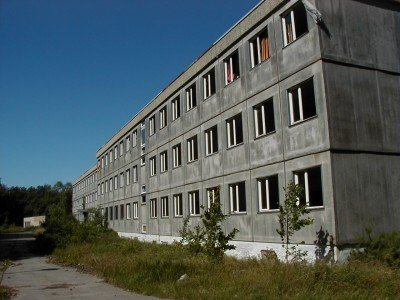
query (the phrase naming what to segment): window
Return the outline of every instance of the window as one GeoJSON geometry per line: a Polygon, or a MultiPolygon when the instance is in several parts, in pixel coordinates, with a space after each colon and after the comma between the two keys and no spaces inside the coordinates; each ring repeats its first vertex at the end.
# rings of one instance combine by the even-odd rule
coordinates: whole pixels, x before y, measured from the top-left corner
{"type": "Polygon", "coordinates": [[[102,209],[104,209],[104,214],[103,214],[107,220],[108,218],[109,220],[109,214],[108,207],[102,209]]]}
{"type": "Polygon", "coordinates": [[[105,160],[104,155],[101,159],[101,168],[104,168],[105,166],[104,158],[105,160]]]}
{"type": "Polygon", "coordinates": [[[134,166],[133,166],[132,170],[133,176],[133,180],[134,184],[136,182],[138,182],[138,169],[136,165],[134,166]]]}
{"type": "Polygon", "coordinates": [[[117,220],[118,220],[118,205],[115,205],[114,208],[114,219],[117,220]]]}
{"type": "Polygon", "coordinates": [[[239,114],[234,117],[226,121],[227,129],[228,148],[243,143],[242,119],[241,114],[239,114]]]}
{"type": "Polygon", "coordinates": [[[102,185],[98,184],[98,194],[101,194],[101,186],[102,185]]]}
{"type": "Polygon", "coordinates": [[[108,164],[108,152],[105,156],[105,166],[109,165],[108,164]]]}
{"type": "Polygon", "coordinates": [[[266,178],[261,178],[257,180],[258,186],[258,195],[259,211],[267,211],[277,209],[279,209],[279,194],[278,175],[274,175],[266,178]]]}
{"type": "Polygon", "coordinates": [[[144,121],[141,125],[141,147],[143,147],[145,145],[146,137],[145,123],[144,121]]]}
{"type": "Polygon", "coordinates": [[[105,183],[105,193],[108,193],[108,186],[109,188],[108,180],[106,180],[105,183]]]}
{"type": "Polygon", "coordinates": [[[168,217],[169,215],[169,203],[167,195],[166,197],[161,197],[161,217],[168,217]]]}
{"type": "Polygon", "coordinates": [[[113,207],[111,207],[113,206],[109,207],[109,219],[112,220],[113,220],[113,207]]]}
{"type": "Polygon", "coordinates": [[[131,205],[132,204],[128,203],[126,205],[126,217],[127,219],[131,219],[132,218],[131,211],[131,205]]]}
{"type": "Polygon", "coordinates": [[[237,51],[229,57],[224,60],[224,65],[225,81],[225,85],[227,85],[234,81],[235,79],[239,78],[240,74],[239,67],[239,60],[238,51],[237,51]]]}
{"type": "Polygon", "coordinates": [[[138,202],[134,202],[133,205],[133,219],[138,219],[138,202]]]}
{"type": "Polygon", "coordinates": [[[156,199],[151,199],[150,202],[150,217],[153,218],[157,218],[157,199],[155,198],[156,199]]]}
{"type": "Polygon", "coordinates": [[[118,158],[118,146],[116,145],[114,149],[114,160],[117,160],[118,158]]]}
{"type": "Polygon", "coordinates": [[[175,120],[179,118],[180,116],[180,99],[178,95],[171,103],[172,103],[172,120],[175,120]]]}
{"type": "Polygon", "coordinates": [[[101,194],[104,194],[104,182],[102,182],[101,185],[101,194]]]}
{"type": "Polygon", "coordinates": [[[109,153],[109,157],[110,165],[112,163],[113,159],[113,150],[111,149],[109,153]]]}
{"type": "Polygon", "coordinates": [[[207,189],[207,207],[210,208],[212,203],[214,203],[217,197],[219,197],[219,189],[218,187],[215,187],[207,189]]]}
{"type": "Polygon", "coordinates": [[[126,151],[127,153],[130,149],[131,143],[130,139],[130,135],[126,137],[126,141],[125,143],[126,149],[126,151]]]}
{"type": "Polygon", "coordinates": [[[124,143],[122,139],[120,142],[120,156],[124,155],[123,154],[124,147],[124,143]]]}
{"type": "Polygon", "coordinates": [[[124,206],[122,203],[120,206],[120,219],[124,219],[124,206]]]}
{"type": "Polygon", "coordinates": [[[319,166],[312,168],[295,172],[294,173],[295,184],[301,185],[304,189],[304,194],[299,200],[300,203],[308,206],[313,207],[323,206],[322,184],[321,175],[321,169],[319,166]]]}
{"type": "Polygon", "coordinates": [[[173,196],[174,206],[174,213],[175,217],[178,217],[183,216],[183,207],[182,194],[177,194],[173,196]]]}
{"type": "Polygon", "coordinates": [[[160,154],[160,172],[166,172],[168,169],[168,160],[167,151],[165,151],[160,154]]]}
{"type": "Polygon", "coordinates": [[[126,177],[125,175],[126,179],[126,185],[129,185],[130,184],[130,180],[131,176],[130,173],[130,169],[126,170],[126,177]]]}
{"type": "Polygon", "coordinates": [[[275,131],[274,112],[273,101],[274,100],[270,99],[258,105],[253,107],[254,113],[255,135],[256,138],[271,132],[275,131]]]}
{"type": "Polygon", "coordinates": [[[117,190],[118,188],[118,178],[117,174],[114,178],[114,190],[117,190]]]}
{"type": "Polygon", "coordinates": [[[160,121],[160,129],[161,129],[167,126],[167,107],[165,106],[159,111],[160,121]]]}
{"type": "Polygon", "coordinates": [[[291,125],[302,121],[317,115],[316,114],[316,111],[314,89],[313,81],[312,79],[302,83],[298,86],[295,87],[288,90],[289,101],[290,119],[290,123],[291,125]]]}
{"type": "Polygon", "coordinates": [[[109,180],[109,191],[111,192],[113,189],[113,180],[112,176],[109,180]]]}
{"type": "Polygon", "coordinates": [[[188,155],[187,157],[187,161],[190,162],[194,161],[198,159],[197,139],[197,136],[195,136],[187,140],[187,151],[188,155]]]}
{"type": "Polygon", "coordinates": [[[141,166],[144,166],[146,163],[145,159],[145,155],[144,155],[142,156],[141,157],[141,166]]]}
{"type": "Polygon", "coordinates": [[[210,155],[214,153],[218,152],[218,140],[217,125],[215,125],[215,126],[205,131],[205,141],[206,155],[210,155]]]}
{"type": "Polygon", "coordinates": [[[137,143],[137,130],[135,130],[134,132],[133,130],[132,137],[132,147],[136,147],[137,143]]]}
{"type": "Polygon", "coordinates": [[[286,13],[282,15],[282,25],[283,33],[284,47],[294,41],[302,35],[308,31],[307,18],[305,8],[303,4],[299,3],[286,13]]]}
{"type": "Polygon", "coordinates": [[[216,90],[215,79],[215,72],[213,68],[212,70],[205,75],[203,77],[203,83],[204,95],[204,99],[206,99],[212,95],[215,94],[216,90]]]}
{"type": "Polygon", "coordinates": [[[173,167],[175,168],[181,166],[181,144],[178,144],[173,147],[172,146],[173,162],[173,167]]]}
{"type": "Polygon", "coordinates": [[[199,193],[198,191],[188,192],[189,204],[189,212],[191,216],[195,216],[200,214],[200,206],[199,193]]]}
{"type": "Polygon", "coordinates": [[[155,116],[154,114],[151,118],[150,116],[149,123],[149,136],[152,136],[155,132],[155,116]]]}
{"type": "Polygon", "coordinates": [[[188,111],[196,107],[196,85],[194,82],[186,91],[186,111],[188,111]]]}
{"type": "Polygon", "coordinates": [[[262,32],[257,35],[257,36],[250,40],[250,50],[251,66],[252,68],[266,60],[270,57],[269,46],[268,31],[266,27],[262,32]]]}
{"type": "Polygon", "coordinates": [[[120,188],[122,188],[124,185],[124,173],[122,173],[124,172],[120,173],[120,181],[119,179],[120,184],[120,188]]]}
{"type": "Polygon", "coordinates": [[[143,195],[141,201],[142,204],[145,204],[146,202],[146,197],[147,196],[143,195]]]}
{"type": "Polygon", "coordinates": [[[235,213],[246,212],[246,203],[245,186],[245,182],[239,182],[241,183],[237,183],[229,185],[230,201],[231,208],[231,212],[235,213]]]}
{"type": "Polygon", "coordinates": [[[156,158],[155,156],[151,158],[150,157],[149,163],[150,161],[150,176],[155,176],[156,174],[156,158]]]}
{"type": "Polygon", "coordinates": [[[137,202],[133,202],[133,217],[134,219],[138,219],[139,215],[138,211],[139,209],[139,204],[137,202]]]}

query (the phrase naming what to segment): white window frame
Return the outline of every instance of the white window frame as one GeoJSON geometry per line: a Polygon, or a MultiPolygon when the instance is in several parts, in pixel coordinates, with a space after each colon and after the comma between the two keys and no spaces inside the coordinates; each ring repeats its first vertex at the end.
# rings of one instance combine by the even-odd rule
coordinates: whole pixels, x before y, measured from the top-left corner
{"type": "Polygon", "coordinates": [[[132,220],[131,209],[131,205],[130,203],[126,203],[126,219],[130,220],[131,218],[132,220]]]}
{"type": "Polygon", "coordinates": [[[169,217],[169,201],[168,196],[163,196],[165,197],[161,197],[161,217],[164,218],[169,217]]]}
{"type": "Polygon", "coordinates": [[[314,94],[314,103],[316,114],[313,116],[306,118],[304,118],[303,105],[302,90],[307,83],[312,82],[312,87],[314,90],[314,83],[313,78],[301,82],[297,87],[295,87],[287,90],[288,95],[289,99],[290,122],[290,126],[304,121],[317,115],[317,109],[315,99],[315,91],[314,94]],[[294,103],[294,99],[293,94],[296,93],[298,98],[299,118],[299,120],[295,121],[294,103]]]}
{"type": "Polygon", "coordinates": [[[257,138],[268,134],[275,131],[275,127],[272,131],[267,132],[267,126],[266,121],[267,123],[266,114],[266,107],[268,102],[272,100],[272,109],[273,107],[273,99],[271,98],[253,107],[254,119],[255,137],[257,138]],[[261,117],[261,123],[262,128],[259,128],[259,122],[258,122],[261,117]]]}
{"type": "Polygon", "coordinates": [[[249,41],[250,48],[251,68],[253,68],[256,66],[269,59],[270,57],[269,49],[268,50],[268,56],[265,60],[261,60],[261,45],[260,38],[265,32],[267,37],[268,43],[268,49],[269,47],[269,40],[268,31],[268,27],[267,27],[262,30],[254,37],[249,41]],[[257,57],[254,57],[254,48],[256,48],[257,57]]]}
{"type": "Polygon", "coordinates": [[[104,182],[102,182],[101,185],[101,193],[103,196],[104,192],[104,182]]]}
{"type": "Polygon", "coordinates": [[[104,155],[101,159],[101,167],[102,169],[105,168],[105,164],[104,159],[105,161],[104,155]]]}
{"type": "Polygon", "coordinates": [[[214,91],[212,91],[212,79],[214,82],[214,86],[215,84],[215,70],[213,69],[203,76],[203,96],[205,100],[214,94],[215,94],[215,89],[214,87],[214,91]]]}
{"type": "Polygon", "coordinates": [[[181,144],[178,144],[172,147],[173,161],[173,168],[181,167],[182,161],[181,144]]]}
{"type": "Polygon", "coordinates": [[[109,191],[111,192],[113,189],[113,178],[112,176],[109,180],[109,191]]]}
{"type": "Polygon", "coordinates": [[[218,137],[218,130],[217,126],[214,126],[205,131],[205,140],[206,156],[211,155],[218,152],[218,144],[216,145],[214,145],[214,135],[215,133],[218,137]],[[215,146],[215,150],[214,148],[215,146]]]}
{"type": "Polygon", "coordinates": [[[110,165],[113,161],[113,149],[111,148],[109,152],[109,159],[110,165]]]}
{"type": "MultiPolygon", "coordinates": [[[[239,183],[230,184],[229,187],[229,193],[230,205],[230,209],[231,213],[246,213],[247,211],[247,206],[246,204],[246,209],[245,211],[241,211],[240,208],[240,200],[241,202],[239,188],[241,182],[237,182],[239,183]],[[234,208],[235,204],[236,206],[236,211],[234,208]]],[[[246,201],[246,199],[243,200],[246,201]]]]}
{"type": "Polygon", "coordinates": [[[190,86],[190,87],[186,89],[186,111],[188,111],[192,109],[197,106],[196,95],[196,85],[195,83],[190,86]]]}
{"type": "Polygon", "coordinates": [[[105,156],[105,166],[108,166],[108,153],[106,153],[105,156]]]}
{"type": "Polygon", "coordinates": [[[133,212],[133,219],[138,219],[138,202],[133,202],[133,208],[132,206],[133,212]]]}
{"type": "Polygon", "coordinates": [[[197,135],[194,136],[187,140],[187,159],[188,163],[191,162],[198,160],[198,148],[197,151],[197,158],[196,155],[197,139],[197,135]]]}
{"type": "Polygon", "coordinates": [[[159,111],[160,123],[160,129],[161,129],[167,126],[167,106],[165,106],[159,111]]]}
{"type": "MultiPolygon", "coordinates": [[[[321,177],[322,175],[322,173],[321,166],[314,166],[303,170],[295,171],[294,174],[294,182],[296,185],[299,184],[299,173],[304,173],[304,193],[306,204],[306,206],[311,207],[323,207],[323,205],[315,206],[310,206],[310,194],[309,190],[310,190],[309,176],[308,172],[309,174],[310,169],[318,168],[319,167],[320,169],[321,177]]],[[[298,198],[297,205],[299,205],[300,201],[298,198]]],[[[321,179],[321,186],[322,184],[322,178],[321,179]]],[[[321,199],[322,201],[324,200],[322,199],[321,199]]]]}
{"type": "MultiPolygon", "coordinates": [[[[228,57],[224,60],[224,80],[225,86],[226,86],[233,82],[237,79],[240,78],[240,72],[236,78],[235,79],[233,75],[232,76],[231,80],[228,80],[228,67],[231,74],[233,74],[233,72],[233,58],[236,54],[238,55],[238,59],[237,63],[239,64],[239,54],[237,51],[239,50],[236,50],[228,57]]],[[[239,71],[240,70],[240,66],[237,67],[239,67],[239,71]]]]}
{"type": "Polygon", "coordinates": [[[190,216],[196,216],[200,215],[200,205],[199,192],[197,191],[192,191],[188,193],[189,208],[189,212],[190,216]],[[196,211],[196,206],[198,207],[198,211],[196,211]],[[198,205],[195,204],[198,203],[198,205]]]}
{"type": "MultiPolygon", "coordinates": [[[[279,210],[279,208],[273,209],[271,209],[270,204],[271,201],[270,196],[270,178],[278,175],[272,175],[267,177],[257,179],[257,193],[258,197],[259,211],[262,212],[271,211],[275,211],[279,210]],[[265,184],[265,191],[266,195],[264,195],[266,199],[266,203],[267,207],[263,209],[262,200],[262,196],[263,198],[262,191],[262,185],[265,184]]],[[[279,183],[279,178],[278,181],[279,183]]],[[[278,201],[279,203],[279,198],[278,201]]]]}
{"type": "Polygon", "coordinates": [[[155,134],[155,115],[153,115],[153,116],[149,118],[149,136],[151,136],[155,134]]]}
{"type": "Polygon", "coordinates": [[[114,178],[114,190],[117,190],[118,188],[118,175],[115,175],[114,178]]]}
{"type": "Polygon", "coordinates": [[[160,153],[160,172],[162,173],[168,171],[168,157],[167,150],[160,153]]]}
{"type": "Polygon", "coordinates": [[[177,217],[182,217],[183,215],[183,201],[182,194],[175,194],[174,196],[173,194],[174,210],[174,216],[177,217]]]}
{"type": "Polygon", "coordinates": [[[117,160],[118,158],[118,145],[115,145],[114,150],[114,160],[117,160]]]}
{"type": "Polygon", "coordinates": [[[156,175],[156,156],[154,156],[149,159],[150,178],[151,177],[156,175]]]}
{"type": "Polygon", "coordinates": [[[126,182],[126,186],[130,185],[131,174],[130,173],[130,169],[127,169],[125,173],[126,173],[125,176],[126,182]]]}
{"type": "Polygon", "coordinates": [[[150,199],[150,218],[155,219],[157,218],[157,198],[152,198],[154,199],[150,199]]]}
{"type": "Polygon", "coordinates": [[[108,189],[109,185],[108,180],[105,180],[105,193],[108,193],[108,189]]]}
{"type": "Polygon", "coordinates": [[[138,168],[136,164],[135,167],[134,165],[132,169],[133,181],[134,183],[138,182],[138,168]]]}
{"type": "Polygon", "coordinates": [[[120,175],[120,180],[119,180],[120,182],[120,186],[118,187],[122,188],[124,185],[124,172],[121,172],[120,175]]]}
{"type": "Polygon", "coordinates": [[[180,100],[179,96],[177,97],[171,101],[172,111],[172,119],[173,121],[179,118],[180,116],[180,100]]]}
{"type": "MultiPolygon", "coordinates": [[[[238,118],[241,118],[241,114],[239,114],[226,121],[227,131],[227,138],[228,148],[230,148],[240,144],[244,142],[243,141],[239,143],[237,140],[238,139],[237,132],[236,123],[238,118]],[[232,131],[232,138],[231,135],[231,129],[232,131]]],[[[242,135],[243,133],[243,128],[242,129],[242,135]]],[[[242,125],[243,126],[243,122],[242,125]]]]}
{"type": "Polygon", "coordinates": [[[137,145],[137,130],[134,130],[132,134],[132,147],[136,147],[137,145]]]}
{"type": "Polygon", "coordinates": [[[141,138],[140,136],[141,140],[141,147],[143,148],[145,146],[146,142],[146,129],[145,122],[143,122],[142,124],[141,122],[141,127],[140,132],[141,138]]]}
{"type": "Polygon", "coordinates": [[[211,187],[213,188],[209,188],[206,190],[207,194],[207,207],[208,209],[212,206],[210,205],[215,202],[216,194],[218,190],[218,188],[216,187],[211,187]]]}
{"type": "Polygon", "coordinates": [[[126,152],[129,152],[131,144],[130,135],[128,135],[125,140],[126,146],[125,144],[126,148],[126,152]]]}
{"type": "Polygon", "coordinates": [[[122,139],[120,142],[120,156],[123,156],[124,145],[124,141],[122,139]]]}

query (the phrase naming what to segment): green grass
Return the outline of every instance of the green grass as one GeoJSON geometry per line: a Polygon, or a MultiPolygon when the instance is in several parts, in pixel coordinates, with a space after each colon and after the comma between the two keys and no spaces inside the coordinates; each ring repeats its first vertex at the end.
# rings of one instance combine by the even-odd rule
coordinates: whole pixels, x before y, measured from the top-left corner
{"type": "Polygon", "coordinates": [[[98,275],[114,285],[133,291],[145,294],[169,298],[206,299],[260,299],[273,298],[294,299],[373,298],[400,298],[400,275],[398,269],[391,268],[379,262],[354,260],[346,264],[329,266],[321,263],[310,265],[298,263],[294,264],[286,264],[278,262],[268,262],[256,260],[239,260],[226,256],[221,264],[213,263],[203,256],[194,256],[178,245],[169,245],[150,243],[143,243],[136,240],[121,239],[111,234],[106,234],[97,242],[70,245],[62,249],[56,249],[54,253],[54,260],[59,263],[78,266],[85,271],[98,275]],[[177,280],[185,273],[189,275],[189,281],[185,284],[178,284],[177,280]]]}
{"type": "Polygon", "coordinates": [[[0,300],[10,299],[13,293],[13,290],[10,288],[3,285],[1,285],[1,280],[2,282],[3,275],[6,269],[11,265],[11,261],[7,260],[0,260],[0,300]]]}
{"type": "Polygon", "coordinates": [[[19,226],[12,225],[7,227],[1,226],[0,227],[0,233],[11,233],[28,232],[33,231],[33,232],[37,231],[37,230],[42,227],[37,227],[33,226],[27,227],[26,228],[19,226]]]}

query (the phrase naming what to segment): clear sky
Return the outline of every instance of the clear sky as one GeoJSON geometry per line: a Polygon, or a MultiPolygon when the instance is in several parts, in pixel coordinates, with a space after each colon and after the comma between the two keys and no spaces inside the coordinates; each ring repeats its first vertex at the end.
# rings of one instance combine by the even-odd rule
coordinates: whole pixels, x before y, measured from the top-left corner
{"type": "Polygon", "coordinates": [[[0,181],[8,186],[34,186],[54,183],[59,180],[65,182],[72,181],[97,162],[95,152],[159,92],[182,72],[227,30],[257,4],[260,0],[167,0],[17,0],[0,0],[0,181]]]}

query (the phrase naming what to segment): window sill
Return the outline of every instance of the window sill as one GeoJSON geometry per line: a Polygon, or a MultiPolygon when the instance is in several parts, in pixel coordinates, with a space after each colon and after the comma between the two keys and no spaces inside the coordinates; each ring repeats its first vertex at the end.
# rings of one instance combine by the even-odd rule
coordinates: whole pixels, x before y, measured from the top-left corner
{"type": "Polygon", "coordinates": [[[247,215],[247,211],[243,212],[232,212],[231,210],[230,215],[234,216],[235,215],[247,215]]]}
{"type": "Polygon", "coordinates": [[[270,136],[276,133],[276,130],[273,130],[273,131],[265,133],[266,134],[262,134],[254,138],[254,140],[256,140],[261,139],[265,137],[270,136]]]}
{"type": "Polygon", "coordinates": [[[235,79],[230,82],[225,84],[224,88],[229,86],[235,82],[239,79],[240,79],[240,76],[236,77],[235,79]]]}
{"type": "Polygon", "coordinates": [[[183,215],[175,215],[174,218],[183,218],[183,215]]]}
{"type": "Polygon", "coordinates": [[[198,161],[198,159],[194,159],[196,160],[189,161],[188,160],[187,165],[190,164],[191,164],[198,161]]]}
{"type": "Polygon", "coordinates": [[[271,56],[269,57],[263,61],[255,65],[250,68],[250,72],[257,68],[263,64],[269,61],[270,61],[271,57],[271,56]]]}
{"type": "Polygon", "coordinates": [[[164,170],[166,171],[161,171],[160,174],[168,173],[168,170],[164,170]]]}
{"type": "Polygon", "coordinates": [[[208,154],[207,153],[205,157],[210,157],[216,154],[218,154],[219,151],[215,151],[215,152],[208,154]]]}
{"type": "Polygon", "coordinates": [[[200,214],[191,214],[188,216],[193,217],[200,217],[200,214]]]}
{"type": "Polygon", "coordinates": [[[165,126],[159,129],[159,133],[160,132],[168,126],[166,124],[165,126]]]}
{"type": "Polygon", "coordinates": [[[178,118],[172,119],[171,123],[173,123],[173,122],[178,120],[179,118],[180,120],[180,116],[176,117],[178,118]]]}
{"type": "Polygon", "coordinates": [[[194,106],[191,108],[186,110],[186,112],[188,112],[193,111],[196,107],[197,109],[197,105],[195,106],[194,106]]]}
{"type": "Polygon", "coordinates": [[[203,99],[203,101],[205,101],[211,98],[215,95],[216,95],[216,92],[214,92],[214,93],[203,99]]]}
{"type": "Polygon", "coordinates": [[[293,44],[300,39],[305,36],[310,32],[308,31],[307,31],[301,35],[291,42],[283,46],[282,49],[284,49],[293,44]]]}
{"type": "Polygon", "coordinates": [[[235,145],[230,146],[226,149],[229,150],[230,150],[242,145],[244,145],[244,142],[240,142],[242,143],[239,143],[235,145]]]}
{"type": "Polygon", "coordinates": [[[297,121],[289,125],[289,128],[293,127],[306,122],[314,119],[318,118],[318,115],[314,115],[316,116],[309,117],[309,118],[297,121]]]}
{"type": "Polygon", "coordinates": [[[312,207],[308,206],[307,207],[306,209],[311,211],[314,210],[323,210],[326,208],[323,206],[310,206],[312,207]]]}
{"type": "Polygon", "coordinates": [[[265,214],[278,213],[279,211],[279,209],[272,209],[268,210],[261,210],[256,213],[260,214],[265,214]]]}
{"type": "Polygon", "coordinates": [[[179,168],[183,165],[177,165],[179,166],[174,166],[173,169],[174,170],[179,168]]]}
{"type": "Polygon", "coordinates": [[[165,219],[163,220],[169,219],[169,216],[162,216],[161,219],[165,219]]]}
{"type": "Polygon", "coordinates": [[[155,220],[158,218],[156,217],[150,217],[150,219],[155,220]]]}

